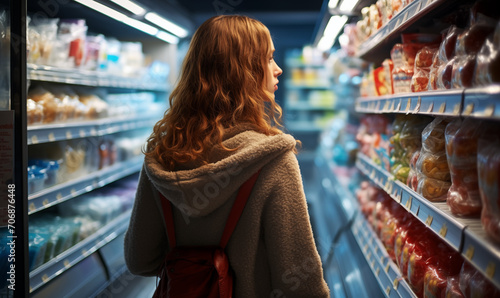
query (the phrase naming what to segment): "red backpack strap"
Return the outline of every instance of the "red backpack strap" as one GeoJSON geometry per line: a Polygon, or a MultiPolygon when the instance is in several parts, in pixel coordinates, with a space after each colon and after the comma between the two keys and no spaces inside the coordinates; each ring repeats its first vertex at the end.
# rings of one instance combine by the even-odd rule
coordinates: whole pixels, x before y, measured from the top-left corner
{"type": "Polygon", "coordinates": [[[167,231],[167,235],[171,249],[175,247],[176,246],[176,242],[174,224],[172,209],[172,208],[171,204],[169,200],[165,198],[161,192],[159,192],[161,202],[163,211],[163,215],[165,222],[167,231]]]}
{"type": "Polygon", "coordinates": [[[241,215],[255,183],[259,175],[260,170],[253,175],[241,186],[239,190],[236,198],[226,223],[220,243],[220,247],[224,249],[226,246],[232,233],[234,230],[239,219],[241,215]]]}

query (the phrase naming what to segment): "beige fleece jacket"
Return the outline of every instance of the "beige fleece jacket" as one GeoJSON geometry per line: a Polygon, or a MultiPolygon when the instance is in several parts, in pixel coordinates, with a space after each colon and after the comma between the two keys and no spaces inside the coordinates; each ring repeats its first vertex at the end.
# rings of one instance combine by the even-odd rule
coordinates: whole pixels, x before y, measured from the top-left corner
{"type": "Polygon", "coordinates": [[[292,136],[284,134],[268,136],[241,127],[228,132],[225,136],[224,146],[239,149],[228,153],[217,146],[211,151],[209,164],[200,166],[192,165],[176,171],[166,171],[154,159],[146,158],[141,172],[130,224],[125,237],[125,259],[130,272],[139,275],[151,276],[157,273],[169,248],[158,190],[172,203],[177,245],[186,246],[218,245],[225,223],[239,187],[255,172],[262,169],[243,212],[226,248],[230,264],[235,274],[235,297],[329,297],[329,289],[324,280],[320,257],[315,246],[297,159],[292,151],[296,143],[292,136]]]}

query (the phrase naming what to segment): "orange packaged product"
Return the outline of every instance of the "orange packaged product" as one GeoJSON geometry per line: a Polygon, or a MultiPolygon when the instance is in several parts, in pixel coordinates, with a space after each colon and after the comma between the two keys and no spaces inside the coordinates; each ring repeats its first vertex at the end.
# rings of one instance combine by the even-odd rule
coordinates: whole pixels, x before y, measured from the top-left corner
{"type": "Polygon", "coordinates": [[[431,178],[421,175],[418,180],[417,192],[423,196],[423,197],[432,202],[437,202],[446,201],[448,191],[452,183],[445,181],[431,178]]]}
{"type": "Polygon", "coordinates": [[[477,169],[477,146],[480,133],[484,127],[483,122],[472,118],[465,118],[464,120],[456,119],[448,125],[445,132],[446,146],[446,152],[448,159],[452,184],[448,193],[447,203],[452,213],[464,216],[479,216],[481,211],[482,205],[479,193],[477,169]]]}
{"type": "Polygon", "coordinates": [[[429,75],[427,90],[437,90],[437,84],[438,70],[441,64],[442,64],[440,60],[439,59],[439,54],[440,53],[436,52],[433,57],[433,62],[430,68],[429,75]]]}
{"type": "Polygon", "coordinates": [[[419,158],[416,164],[416,168],[419,172],[427,177],[448,182],[450,181],[450,171],[448,165],[447,158],[445,152],[443,152],[440,154],[436,154],[428,152],[420,154],[419,158]]]}
{"type": "Polygon", "coordinates": [[[477,163],[479,176],[478,181],[481,199],[483,206],[481,216],[481,222],[484,229],[495,241],[500,242],[500,138],[496,133],[499,127],[490,126],[483,133],[478,143],[478,159],[477,163]]]}
{"type": "Polygon", "coordinates": [[[383,69],[384,67],[385,81],[387,82],[388,90],[388,94],[394,94],[394,90],[392,73],[394,68],[394,65],[391,59],[385,59],[382,63],[383,69]]]}

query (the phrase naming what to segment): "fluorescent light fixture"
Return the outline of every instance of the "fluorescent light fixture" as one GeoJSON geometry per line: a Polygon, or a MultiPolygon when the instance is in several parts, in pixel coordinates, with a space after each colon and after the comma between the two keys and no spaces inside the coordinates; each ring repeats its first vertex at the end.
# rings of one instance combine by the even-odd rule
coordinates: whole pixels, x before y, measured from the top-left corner
{"type": "Polygon", "coordinates": [[[137,4],[129,0],[109,0],[111,1],[118,5],[119,5],[124,8],[135,14],[135,15],[142,16],[146,13],[146,10],[144,8],[137,4]]]}
{"type": "Polygon", "coordinates": [[[348,16],[340,16],[332,16],[327,24],[322,37],[318,43],[317,48],[323,51],[328,51],[333,45],[337,37],[341,30],[344,26],[348,19],[348,16]]]}
{"type": "Polygon", "coordinates": [[[145,19],[159,26],[181,38],[185,37],[188,35],[188,31],[185,29],[167,20],[155,13],[151,12],[150,12],[145,15],[145,19]]]}
{"type": "Polygon", "coordinates": [[[167,42],[171,42],[168,40],[172,40],[171,44],[172,43],[178,43],[178,39],[168,38],[163,35],[165,34],[158,34],[162,32],[166,34],[168,33],[161,31],[154,27],[145,23],[129,17],[123,14],[100,3],[96,2],[92,0],[74,0],[77,2],[88,7],[97,11],[114,19],[130,26],[136,29],[144,32],[148,34],[156,37],[167,42]]]}
{"type": "Polygon", "coordinates": [[[156,28],[152,26],[132,18],[128,18],[123,21],[123,22],[128,25],[146,33],[155,36],[158,32],[159,30],[156,28]]]}
{"type": "Polygon", "coordinates": [[[339,2],[339,0],[330,0],[328,4],[328,6],[331,10],[332,9],[336,8],[339,2]]]}
{"type": "Polygon", "coordinates": [[[351,12],[357,4],[360,1],[358,0],[342,0],[342,2],[339,8],[340,11],[347,12],[351,12]]]}
{"type": "Polygon", "coordinates": [[[165,41],[172,44],[178,44],[179,40],[179,38],[171,34],[164,31],[159,31],[156,35],[156,37],[165,41]]]}
{"type": "Polygon", "coordinates": [[[100,3],[96,2],[92,0],[74,0],[77,2],[88,7],[97,11],[112,18],[122,22],[128,17],[125,15],[100,3]]]}

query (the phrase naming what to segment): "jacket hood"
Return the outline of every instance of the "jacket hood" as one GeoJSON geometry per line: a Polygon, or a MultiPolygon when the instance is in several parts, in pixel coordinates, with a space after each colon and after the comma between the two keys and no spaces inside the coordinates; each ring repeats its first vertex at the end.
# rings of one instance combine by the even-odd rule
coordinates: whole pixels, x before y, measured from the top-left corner
{"type": "Polygon", "coordinates": [[[254,131],[248,128],[234,128],[225,133],[223,144],[226,148],[239,148],[233,151],[223,150],[220,145],[213,147],[209,155],[209,163],[205,165],[188,164],[174,171],[167,171],[154,158],[146,157],[144,167],[147,175],[154,186],[175,206],[186,215],[193,217],[201,217],[209,214],[218,208],[235,195],[241,185],[256,172],[278,156],[293,149],[297,143],[291,135],[283,134],[268,136],[254,131]]]}

